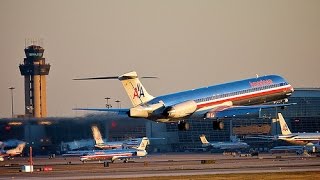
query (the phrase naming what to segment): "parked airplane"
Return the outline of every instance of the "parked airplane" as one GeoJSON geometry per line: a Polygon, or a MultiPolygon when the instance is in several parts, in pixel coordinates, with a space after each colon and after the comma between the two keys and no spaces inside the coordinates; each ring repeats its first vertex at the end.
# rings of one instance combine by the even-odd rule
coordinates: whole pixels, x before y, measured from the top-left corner
{"type": "Polygon", "coordinates": [[[292,144],[301,145],[312,145],[316,143],[319,143],[320,139],[320,133],[291,133],[291,132],[281,113],[278,113],[278,116],[282,135],[278,135],[276,139],[281,140],[288,142],[292,144]]]}
{"type": "MultiPolygon", "coordinates": [[[[242,80],[223,84],[206,87],[170,94],[154,97],[149,94],[143,86],[138,78],[137,73],[133,71],[120,76],[87,78],[73,79],[76,80],[113,79],[119,79],[122,83],[134,107],[128,109],[86,108],[77,108],[74,110],[85,110],[102,111],[117,112],[133,118],[144,118],[158,122],[178,122],[178,130],[189,130],[189,123],[184,120],[190,118],[196,118],[213,119],[213,129],[223,129],[224,125],[223,118],[230,117],[252,113],[256,113],[263,108],[283,107],[291,104],[276,104],[260,105],[265,103],[279,101],[285,102],[287,97],[291,95],[294,90],[292,86],[283,78],[277,75],[271,75],[242,80]]],[[[141,77],[144,78],[155,78],[153,77],[141,77]]]]}
{"type": "Polygon", "coordinates": [[[320,133],[291,133],[291,130],[290,130],[281,113],[278,113],[278,119],[280,126],[281,132],[282,134],[271,136],[264,135],[250,136],[245,137],[249,139],[254,139],[275,140],[282,140],[287,142],[291,144],[300,145],[304,146],[305,145],[313,145],[316,143],[320,144],[319,143],[320,139],[320,133]]]}
{"type": "MultiPolygon", "coordinates": [[[[111,150],[119,150],[117,149],[102,149],[94,150],[96,149],[92,149],[88,150],[76,150],[66,151],[62,156],[66,158],[67,157],[78,157],[89,154],[102,153],[107,152],[111,150]]],[[[143,138],[137,138],[130,140],[127,141],[130,142],[134,142],[130,145],[123,145],[124,149],[135,149],[139,146],[134,146],[134,144],[136,144],[140,145],[140,144],[142,140],[147,138],[149,144],[149,138],[145,137],[143,138]]]]}
{"type": "Polygon", "coordinates": [[[245,149],[249,147],[249,145],[248,144],[244,142],[240,142],[240,140],[238,139],[231,139],[231,141],[229,142],[208,142],[205,136],[206,135],[201,135],[200,138],[203,147],[208,147],[212,146],[210,147],[223,150],[241,149],[245,149]]]}
{"type": "Polygon", "coordinates": [[[114,162],[116,160],[124,160],[124,162],[128,162],[128,160],[133,158],[142,157],[146,156],[147,154],[146,150],[145,150],[147,145],[149,145],[149,139],[145,137],[141,140],[141,141],[140,145],[136,148],[124,149],[116,149],[101,151],[97,152],[89,153],[80,157],[80,160],[83,162],[88,161],[109,160],[112,162],[114,162]]]}
{"type": "Polygon", "coordinates": [[[0,161],[4,161],[4,157],[8,157],[8,158],[19,155],[21,154],[26,144],[27,143],[23,142],[19,144],[18,145],[18,146],[12,149],[7,150],[3,150],[3,147],[2,150],[0,152],[0,161]]]}

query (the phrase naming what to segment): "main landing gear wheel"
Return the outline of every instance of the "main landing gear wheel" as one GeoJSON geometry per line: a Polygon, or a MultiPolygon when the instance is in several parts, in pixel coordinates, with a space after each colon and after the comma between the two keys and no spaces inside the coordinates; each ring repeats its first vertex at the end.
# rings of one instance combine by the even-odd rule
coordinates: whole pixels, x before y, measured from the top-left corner
{"type": "Polygon", "coordinates": [[[184,121],[179,121],[178,124],[178,128],[180,131],[184,131],[189,130],[190,126],[189,123],[188,123],[184,121]]]}
{"type": "Polygon", "coordinates": [[[216,130],[220,130],[224,129],[224,122],[222,121],[213,121],[213,129],[216,130]]]}

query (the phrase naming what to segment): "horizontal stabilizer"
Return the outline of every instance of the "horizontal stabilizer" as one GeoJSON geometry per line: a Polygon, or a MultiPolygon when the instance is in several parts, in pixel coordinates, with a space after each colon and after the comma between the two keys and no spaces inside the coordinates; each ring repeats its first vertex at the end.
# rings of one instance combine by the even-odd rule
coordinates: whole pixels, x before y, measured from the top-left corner
{"type": "MultiPolygon", "coordinates": [[[[132,71],[119,76],[95,77],[87,78],[77,78],[72,80],[90,80],[109,79],[117,79],[121,81],[128,95],[131,102],[134,107],[149,101],[153,99],[154,97],[149,94],[141,83],[136,72],[132,71]]],[[[158,77],[149,76],[145,76],[140,78],[148,79],[152,78],[156,78],[158,77]]]]}
{"type": "Polygon", "coordinates": [[[106,108],[75,108],[72,110],[81,110],[90,111],[105,112],[111,112],[116,113],[120,115],[128,115],[129,111],[129,109],[116,109],[110,108],[112,109],[108,108],[110,109],[106,108]]]}
{"type": "Polygon", "coordinates": [[[248,139],[255,139],[270,140],[277,140],[277,137],[276,136],[266,135],[256,135],[254,136],[248,135],[243,138],[248,139]]]}
{"type": "MultiPolygon", "coordinates": [[[[127,73],[127,74],[119,76],[107,76],[97,77],[81,78],[76,78],[72,80],[98,80],[107,79],[105,80],[111,79],[115,79],[119,80],[126,79],[131,79],[139,77],[135,74],[131,74],[127,73]]],[[[144,76],[139,78],[146,79],[150,79],[157,78],[159,77],[151,76],[144,76]]]]}
{"type": "Polygon", "coordinates": [[[92,80],[107,79],[118,79],[118,76],[113,76],[109,77],[98,77],[84,78],[76,78],[72,80],[92,80]]]}

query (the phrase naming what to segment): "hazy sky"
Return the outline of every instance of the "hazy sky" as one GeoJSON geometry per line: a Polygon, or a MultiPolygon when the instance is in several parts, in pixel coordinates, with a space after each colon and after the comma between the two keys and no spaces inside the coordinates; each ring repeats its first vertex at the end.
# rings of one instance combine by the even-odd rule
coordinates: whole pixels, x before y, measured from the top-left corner
{"type": "Polygon", "coordinates": [[[287,0],[217,1],[213,0],[207,1],[196,0],[192,1],[182,0],[155,1],[149,0],[136,1],[80,0],[56,1],[31,0],[27,1],[13,0],[0,0],[0,46],[1,62],[0,117],[11,117],[11,111],[10,86],[14,86],[14,108],[15,114],[24,114],[24,82],[19,70],[18,65],[23,62],[25,38],[44,38],[45,60],[52,65],[50,73],[47,77],[48,116],[71,116],[83,114],[72,111],[73,107],[105,107],[105,97],[111,97],[112,104],[116,106],[114,101],[120,99],[122,107],[129,107],[131,104],[119,81],[73,81],[72,78],[83,77],[117,75],[133,70],[137,71],[139,76],[158,76],[160,79],[142,80],[145,87],[153,96],[251,77],[256,75],[277,74],[284,76],[294,87],[320,87],[320,0],[287,0]]]}

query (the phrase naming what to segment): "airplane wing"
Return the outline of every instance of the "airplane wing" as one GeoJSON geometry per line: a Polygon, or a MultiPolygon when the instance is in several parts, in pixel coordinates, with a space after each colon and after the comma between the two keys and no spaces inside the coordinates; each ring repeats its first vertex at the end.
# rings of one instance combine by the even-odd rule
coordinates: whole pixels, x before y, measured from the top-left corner
{"type": "Polygon", "coordinates": [[[248,139],[255,139],[270,140],[277,140],[277,137],[276,136],[266,135],[257,135],[251,136],[253,135],[248,135],[243,138],[248,139]]]}
{"type": "Polygon", "coordinates": [[[132,158],[132,156],[125,156],[121,155],[123,156],[113,156],[111,160],[113,161],[118,160],[124,160],[130,158],[132,158]]]}
{"type": "Polygon", "coordinates": [[[131,159],[138,159],[143,157],[145,156],[138,156],[136,155],[138,154],[134,153],[130,155],[123,155],[113,156],[111,160],[111,161],[120,160],[124,160],[124,162],[127,162],[131,159]]]}
{"type": "Polygon", "coordinates": [[[122,109],[108,108],[110,109],[106,108],[75,108],[72,110],[78,110],[93,111],[108,112],[117,113],[115,114],[124,115],[128,115],[129,111],[129,109],[122,109]]]}
{"type": "Polygon", "coordinates": [[[241,117],[251,115],[255,115],[259,113],[262,109],[274,108],[279,107],[283,107],[293,105],[297,103],[290,103],[288,104],[278,104],[262,105],[242,106],[230,106],[228,107],[224,106],[223,108],[219,108],[213,109],[208,112],[205,114],[205,118],[213,119],[224,118],[228,118],[241,117]]]}

